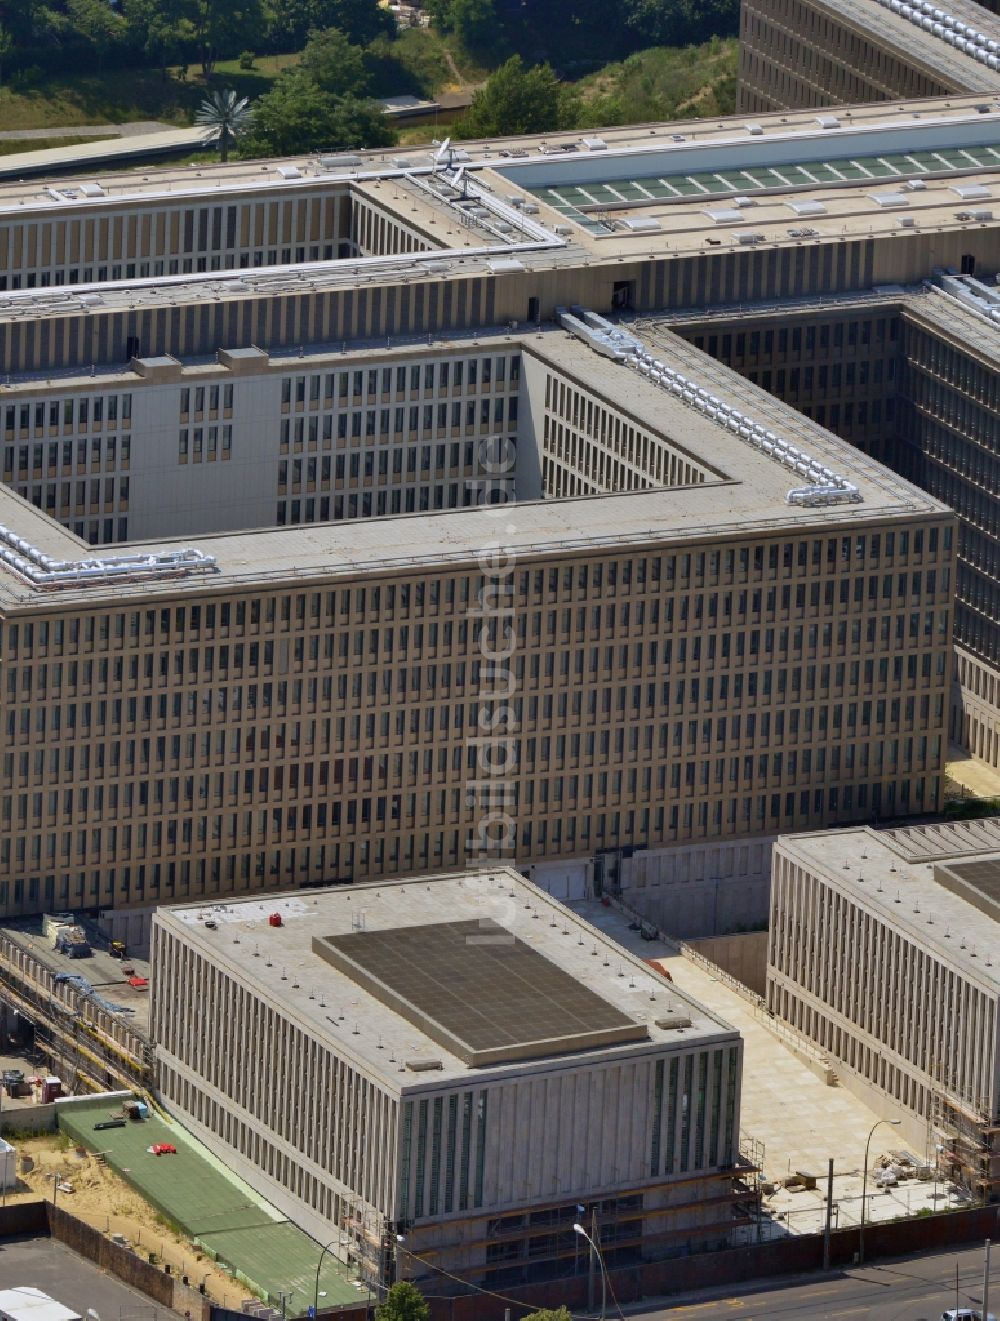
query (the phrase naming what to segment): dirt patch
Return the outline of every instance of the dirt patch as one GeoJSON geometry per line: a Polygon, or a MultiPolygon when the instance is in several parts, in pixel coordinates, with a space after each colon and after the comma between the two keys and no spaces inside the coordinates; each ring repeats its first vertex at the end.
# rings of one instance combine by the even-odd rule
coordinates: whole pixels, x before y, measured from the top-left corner
{"type": "Polygon", "coordinates": [[[52,1200],[54,1188],[57,1205],[107,1235],[122,1234],[131,1247],[147,1259],[152,1252],[158,1265],[169,1265],[174,1275],[187,1276],[193,1288],[204,1282],[209,1298],[238,1310],[243,1300],[253,1296],[200,1252],[161,1215],[105,1164],[100,1156],[80,1151],[65,1135],[55,1134],[12,1139],[18,1154],[18,1190],[5,1194],[8,1203],[42,1198],[52,1200]],[[33,1168],[24,1171],[25,1157],[29,1158],[33,1168]],[[70,1186],[72,1193],[58,1187],[61,1183],[70,1186]]]}

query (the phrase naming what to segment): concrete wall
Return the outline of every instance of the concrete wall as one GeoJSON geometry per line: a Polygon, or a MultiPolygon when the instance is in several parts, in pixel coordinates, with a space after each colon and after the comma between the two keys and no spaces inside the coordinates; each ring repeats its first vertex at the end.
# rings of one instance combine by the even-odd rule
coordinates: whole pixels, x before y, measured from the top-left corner
{"type": "MultiPolygon", "coordinates": [[[[732,1285],[755,1279],[821,1270],[823,1256],[822,1234],[777,1239],[768,1243],[665,1260],[609,1272],[617,1300],[621,1305],[650,1297],[685,1293],[704,1288],[732,1285]]],[[[865,1226],[865,1256],[869,1261],[975,1242],[997,1234],[997,1207],[977,1207],[970,1210],[865,1226]]],[[[504,1288],[505,1301],[483,1295],[429,1299],[432,1321],[502,1321],[509,1306],[511,1321],[523,1321],[524,1314],[539,1308],[565,1305],[574,1311],[587,1308],[587,1274],[521,1288],[504,1288]],[[525,1299],[521,1308],[509,1300],[525,1299]]],[[[831,1237],[831,1263],[835,1269],[850,1266],[857,1251],[858,1228],[835,1231],[831,1237]]]]}
{"type": "Polygon", "coordinates": [[[768,931],[756,931],[699,939],[691,942],[692,948],[703,957],[719,967],[758,995],[764,996],[766,989],[768,931]]]}
{"type": "Polygon", "coordinates": [[[209,1299],[197,1290],[184,1285],[182,1281],[152,1265],[129,1249],[114,1243],[97,1230],[49,1201],[35,1201],[0,1208],[0,1239],[27,1235],[52,1237],[159,1304],[196,1321],[210,1321],[212,1309],[209,1299]]]}
{"type": "Polygon", "coordinates": [[[149,959],[151,925],[156,906],[151,906],[129,910],[107,910],[101,912],[98,925],[109,940],[118,940],[123,941],[129,954],[144,959],[149,959]]]}
{"type": "Polygon", "coordinates": [[[15,1109],[5,1108],[0,1117],[0,1132],[6,1136],[47,1132],[54,1132],[57,1128],[55,1103],[20,1107],[15,1109]]]}
{"type": "Polygon", "coordinates": [[[689,938],[712,936],[766,924],[769,913],[772,835],[758,839],[729,841],[641,851],[621,861],[621,898],[646,918],[671,936],[689,938]]]}
{"type": "MultiPolygon", "coordinates": [[[[204,422],[179,422],[181,381],[133,390],[128,534],[132,540],[177,537],[274,524],[279,460],[279,432],[281,413],[281,377],[276,374],[267,376],[239,375],[225,380],[233,385],[233,417],[209,422],[207,409],[204,422]],[[199,427],[207,434],[210,425],[219,429],[218,458],[213,462],[179,462],[179,429],[192,432],[199,427]],[[222,461],[222,426],[231,424],[233,437],[231,458],[222,461]]],[[[201,383],[185,377],[182,388],[192,389],[201,383]]],[[[213,381],[221,390],[220,376],[213,381]]]]}

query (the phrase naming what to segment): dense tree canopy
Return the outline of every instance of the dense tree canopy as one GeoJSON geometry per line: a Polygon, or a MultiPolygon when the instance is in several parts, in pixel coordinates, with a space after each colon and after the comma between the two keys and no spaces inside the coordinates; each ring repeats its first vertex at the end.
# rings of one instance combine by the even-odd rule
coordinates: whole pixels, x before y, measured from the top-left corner
{"type": "Polygon", "coordinates": [[[240,152],[244,157],[299,154],[304,151],[349,149],[392,145],[395,135],[387,124],[380,105],[351,95],[334,95],[326,91],[301,69],[293,69],[282,74],[269,92],[255,102],[252,127],[240,146],[240,152]]]}
{"type": "Polygon", "coordinates": [[[367,90],[368,78],[362,47],[352,44],[346,35],[337,28],[311,32],[298,66],[321,90],[331,95],[360,95],[367,90]]]}
{"type": "Polygon", "coordinates": [[[197,61],[207,77],[220,59],[233,58],[245,50],[299,50],[311,31],[337,27],[353,45],[363,45],[394,29],[393,17],[374,0],[116,0],[7,0],[0,8],[0,20],[10,48],[2,52],[10,68],[69,69],[86,66],[153,64],[165,69],[167,63],[197,61]]]}
{"type": "Polygon", "coordinates": [[[455,130],[458,135],[485,137],[625,121],[659,111],[656,69],[645,76],[635,63],[644,49],[656,44],[677,48],[736,31],[739,0],[426,0],[437,28],[448,36],[449,46],[423,31],[396,33],[392,15],[375,0],[0,0],[0,85],[40,86],[49,73],[157,67],[166,81],[170,66],[197,67],[209,93],[230,86],[254,99],[252,129],[219,137],[221,152],[235,144],[245,155],[389,145],[395,136],[369,96],[413,92],[426,94],[452,78],[458,61],[472,60],[494,71],[455,130]],[[262,96],[256,96],[255,80],[217,67],[241,55],[241,70],[253,71],[255,54],[302,54],[262,96]],[[622,87],[615,96],[578,95],[566,85],[591,69],[623,59],[622,87]]]}
{"type": "Polygon", "coordinates": [[[485,85],[475,93],[471,107],[460,123],[459,130],[464,137],[489,137],[552,131],[567,124],[564,97],[559,83],[550,65],[538,65],[526,69],[519,55],[514,55],[492,74],[485,85]]]}
{"type": "Polygon", "coordinates": [[[715,36],[735,35],[738,29],[739,0],[557,0],[433,0],[427,2],[441,27],[456,34],[469,49],[478,55],[518,52],[531,62],[547,59],[560,71],[579,63],[602,63],[623,57],[643,46],[696,44],[715,36]]]}

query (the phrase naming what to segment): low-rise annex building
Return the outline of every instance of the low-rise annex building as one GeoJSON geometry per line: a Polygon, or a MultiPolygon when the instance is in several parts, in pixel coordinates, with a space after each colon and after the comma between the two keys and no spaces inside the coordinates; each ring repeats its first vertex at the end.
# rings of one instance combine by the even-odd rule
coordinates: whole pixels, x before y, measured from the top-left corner
{"type": "Polygon", "coordinates": [[[903,828],[830,830],[780,838],[774,850],[766,999],[771,1013],[827,1051],[843,1081],[882,1116],[901,1119],[901,1136],[943,1176],[965,1184],[975,1196],[993,1199],[1000,1193],[1000,868],[1000,818],[903,828]]]}
{"type": "Polygon", "coordinates": [[[396,1275],[449,1285],[439,1268],[486,1288],[559,1276],[578,1258],[574,1221],[597,1223],[608,1265],[679,1254],[727,1241],[738,1203],[741,1040],[736,1031],[681,994],[657,973],[510,868],[158,910],[153,922],[152,1016],[163,1101],[295,1222],[344,1258],[360,1259],[365,1277],[384,1286],[396,1275]]]}

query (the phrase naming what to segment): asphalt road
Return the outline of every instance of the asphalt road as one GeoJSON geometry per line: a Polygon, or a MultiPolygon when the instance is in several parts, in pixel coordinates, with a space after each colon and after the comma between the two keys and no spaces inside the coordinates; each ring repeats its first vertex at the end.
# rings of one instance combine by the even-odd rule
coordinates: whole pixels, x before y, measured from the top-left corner
{"type": "MultiPolygon", "coordinates": [[[[625,1316],[654,1321],[765,1321],[766,1317],[789,1321],[845,1318],[860,1321],[939,1321],[943,1311],[957,1306],[978,1308],[982,1301],[984,1252],[982,1247],[958,1252],[929,1254],[820,1276],[795,1277],[784,1284],[758,1282],[731,1289],[709,1291],[657,1306],[647,1303],[625,1308],[625,1316]],[[956,1305],[956,1262],[958,1266],[958,1301],[956,1305]]],[[[995,1245],[992,1253],[989,1310],[1000,1317],[1000,1245],[995,1245]]],[[[608,1318],[618,1315],[609,1302],[608,1318]]]]}

